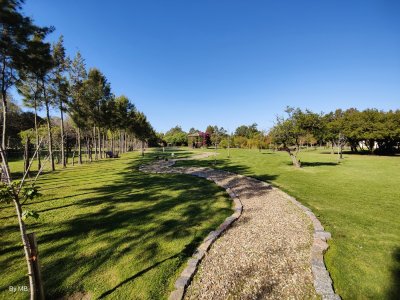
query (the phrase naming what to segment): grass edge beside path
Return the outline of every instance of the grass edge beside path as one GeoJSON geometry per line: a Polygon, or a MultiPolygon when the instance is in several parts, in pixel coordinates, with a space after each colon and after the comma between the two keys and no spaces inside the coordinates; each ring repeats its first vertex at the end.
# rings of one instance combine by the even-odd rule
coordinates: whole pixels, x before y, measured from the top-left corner
{"type": "MultiPolygon", "coordinates": [[[[218,226],[232,211],[232,203],[225,190],[206,180],[186,175],[162,174],[147,174],[137,171],[138,166],[155,158],[160,152],[146,153],[144,160],[136,153],[130,153],[115,160],[105,160],[82,166],[71,167],[52,173],[45,174],[38,183],[44,195],[29,207],[38,210],[41,215],[38,221],[27,221],[30,230],[37,233],[46,294],[49,299],[68,295],[110,298],[151,299],[167,298],[177,277],[196,247],[207,234],[218,226]]],[[[0,298],[9,299],[8,286],[26,285],[25,264],[19,244],[19,235],[11,206],[0,210],[1,229],[0,234],[0,268],[5,271],[0,279],[0,298]]],[[[16,299],[23,299],[27,296],[21,293],[11,295],[16,299]]],[[[176,151],[176,156],[185,156],[189,153],[176,151]]]]}
{"type": "Polygon", "coordinates": [[[326,230],[332,233],[333,239],[329,241],[330,247],[325,256],[326,264],[334,282],[335,289],[343,299],[396,299],[400,294],[400,221],[398,217],[400,210],[400,190],[398,186],[400,179],[400,157],[390,157],[347,155],[341,164],[337,165],[337,158],[324,151],[314,150],[301,152],[301,160],[304,167],[298,171],[292,167],[287,153],[279,152],[238,149],[231,149],[231,159],[227,158],[227,150],[220,150],[216,160],[217,164],[213,166],[214,158],[203,161],[187,161],[177,162],[178,166],[188,165],[207,166],[223,169],[269,182],[293,196],[313,211],[323,224],[326,230]]]}

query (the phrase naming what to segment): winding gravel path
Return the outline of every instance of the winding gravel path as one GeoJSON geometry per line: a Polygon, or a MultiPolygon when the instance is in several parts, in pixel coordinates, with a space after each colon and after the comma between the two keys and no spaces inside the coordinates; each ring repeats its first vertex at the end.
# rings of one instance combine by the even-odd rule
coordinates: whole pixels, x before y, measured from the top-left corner
{"type": "MultiPolygon", "coordinates": [[[[184,299],[308,299],[317,298],[317,293],[325,299],[340,299],[332,290],[329,275],[326,271],[323,262],[322,252],[326,249],[328,245],[318,245],[321,241],[316,239],[316,233],[314,221],[295,200],[283,192],[262,181],[225,171],[196,167],[171,167],[176,161],[160,161],[141,167],[141,171],[161,173],[172,173],[189,174],[206,178],[213,181],[218,185],[232,191],[240,200],[243,206],[243,212],[239,219],[217,239],[203,258],[191,283],[185,291],[184,299]],[[320,255],[317,267],[322,263],[323,270],[315,269],[312,263],[315,255],[320,255]],[[316,276],[323,279],[322,284],[316,276]]],[[[203,153],[187,159],[202,159],[214,153],[203,153]]]]}

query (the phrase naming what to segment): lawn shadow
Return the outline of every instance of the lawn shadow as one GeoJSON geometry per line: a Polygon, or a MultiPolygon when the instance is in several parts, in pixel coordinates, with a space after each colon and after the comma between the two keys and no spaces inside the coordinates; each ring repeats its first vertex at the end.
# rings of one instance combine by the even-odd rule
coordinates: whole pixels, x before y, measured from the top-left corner
{"type": "MultiPolygon", "coordinates": [[[[114,172],[106,165],[100,169],[100,173],[92,172],[86,176],[82,176],[86,168],[78,169],[71,178],[76,181],[82,180],[81,187],[72,193],[77,197],[84,195],[80,200],[55,194],[53,200],[39,210],[44,214],[54,215],[61,213],[57,210],[74,206],[74,212],[62,210],[62,213],[68,213],[65,218],[55,223],[30,225],[30,230],[36,231],[42,259],[42,271],[47,299],[56,299],[83,289],[83,281],[75,277],[78,273],[80,278],[96,277],[98,273],[108,272],[108,266],[116,266],[134,256],[136,265],[132,265],[131,272],[118,278],[116,287],[110,286],[105,283],[97,293],[102,293],[101,297],[107,296],[158,267],[165,268],[175,259],[179,259],[173,266],[181,266],[194,253],[195,249],[204,237],[218,226],[232,212],[230,208],[222,207],[212,207],[212,195],[221,195],[223,190],[203,179],[188,175],[166,174],[148,174],[137,171],[139,165],[148,163],[160,155],[160,151],[145,154],[145,158],[127,158],[124,169],[109,181],[98,178],[114,172]],[[163,249],[164,243],[178,244],[183,243],[180,250],[175,246],[170,249],[163,249]],[[102,184],[95,187],[87,186],[93,180],[102,184]]],[[[189,164],[198,164],[208,167],[227,170],[236,173],[245,173],[250,171],[247,167],[238,165],[228,165],[229,160],[217,159],[215,167],[214,160],[185,161],[189,164]]],[[[11,265],[17,254],[20,255],[22,248],[3,244],[5,254],[9,255],[7,266],[11,265]]],[[[59,185],[63,185],[62,170],[52,174],[59,185]]],[[[262,180],[273,180],[277,176],[265,174],[258,178],[262,180]]],[[[40,179],[48,183],[47,188],[53,188],[52,177],[40,179]]],[[[12,225],[1,228],[18,230],[17,226],[12,225]]],[[[181,150],[179,154],[188,155],[187,151],[181,150]]],[[[44,199],[36,204],[52,200],[44,199]]],[[[106,164],[102,161],[94,163],[106,164]]],[[[26,278],[21,274],[22,281],[26,278]]]]}
{"type": "MultiPolygon", "coordinates": [[[[266,182],[271,184],[274,180],[278,178],[278,175],[274,174],[266,174],[254,175],[251,171],[251,169],[247,166],[236,164],[232,164],[232,161],[229,159],[217,158],[219,159],[197,160],[192,160],[178,161],[176,166],[180,167],[184,166],[188,167],[192,166],[209,168],[221,171],[231,172],[229,173],[244,175],[254,179],[266,182]]],[[[228,179],[226,186],[230,187],[234,187],[236,192],[240,192],[242,196],[249,197],[258,196],[261,189],[266,191],[272,188],[270,185],[259,187],[255,190],[254,187],[240,183],[240,178],[234,178],[228,179]]],[[[256,181],[253,183],[257,183],[256,181]]]]}
{"type": "MultiPolygon", "coordinates": [[[[340,165],[336,162],[301,162],[301,166],[304,167],[311,167],[328,166],[335,166],[340,165]]],[[[292,165],[291,163],[288,165],[292,165]]]]}
{"type": "MultiPolygon", "coordinates": [[[[389,153],[375,152],[371,153],[370,151],[366,150],[359,150],[356,152],[349,150],[344,150],[342,151],[343,155],[348,155],[367,156],[400,156],[400,153],[392,152],[394,153],[389,153]]],[[[335,152],[333,153],[330,151],[321,151],[320,154],[338,155],[335,148],[335,152]]]]}
{"type": "MultiPolygon", "coordinates": [[[[175,264],[182,265],[193,253],[196,247],[207,234],[218,226],[231,212],[231,208],[213,208],[211,215],[209,207],[212,203],[208,195],[221,193],[221,189],[215,186],[208,187],[208,192],[204,194],[204,184],[208,184],[206,180],[185,175],[167,174],[147,174],[137,171],[138,166],[151,160],[160,153],[147,153],[144,159],[139,158],[127,163],[117,179],[106,181],[99,187],[80,188],[79,193],[92,195],[65,205],[74,205],[79,213],[71,215],[51,230],[43,228],[38,237],[38,244],[47,246],[41,249],[42,257],[51,257],[43,265],[42,273],[45,280],[45,288],[48,298],[57,298],[70,294],[71,290],[65,290],[63,283],[66,279],[70,279],[84,265],[84,270],[80,272],[80,278],[89,277],[104,270],[103,264],[117,264],[133,254],[137,262],[133,269],[148,265],[159,256],[159,260],[148,267],[126,278],[121,277],[121,282],[112,288],[104,284],[103,290],[109,288],[101,297],[105,297],[126,284],[142,276],[151,270],[160,266],[169,260],[179,258],[175,264]],[[169,251],[155,245],[154,241],[159,242],[161,247],[165,243],[178,243],[189,238],[192,241],[179,252],[167,257],[169,251]],[[90,235],[94,250],[98,244],[104,247],[93,253],[83,253],[80,244],[90,235]],[[138,255],[133,251],[139,251],[143,249],[142,253],[138,255]],[[204,221],[211,225],[204,226],[204,221]],[[118,232],[123,230],[124,234],[118,234],[118,232]]],[[[73,285],[77,292],[83,289],[82,282],[78,281],[73,285]]],[[[64,206],[59,205],[53,208],[46,208],[41,212],[51,212],[64,206]]]]}
{"type": "Polygon", "coordinates": [[[262,175],[258,175],[254,176],[254,178],[270,183],[278,178],[278,175],[264,174],[262,175]]]}
{"type": "Polygon", "coordinates": [[[387,298],[395,300],[396,299],[400,299],[400,247],[397,247],[393,252],[392,256],[393,256],[394,263],[394,267],[392,269],[392,281],[391,286],[388,292],[387,293],[387,298]]]}
{"type": "Polygon", "coordinates": [[[126,279],[121,282],[117,285],[111,289],[105,292],[98,297],[98,299],[102,299],[116,291],[117,289],[141,276],[165,262],[172,259],[177,258],[184,262],[185,261],[191,256],[199,244],[200,244],[201,240],[199,237],[195,237],[191,242],[186,245],[182,251],[175,254],[155,263],[149,267],[146,268],[138,272],[126,279]]]}

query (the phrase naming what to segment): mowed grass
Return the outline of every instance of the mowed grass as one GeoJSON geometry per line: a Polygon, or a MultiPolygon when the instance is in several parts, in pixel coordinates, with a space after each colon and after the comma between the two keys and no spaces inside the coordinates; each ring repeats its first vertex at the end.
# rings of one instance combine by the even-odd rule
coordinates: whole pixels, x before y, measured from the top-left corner
{"type": "MultiPolygon", "coordinates": [[[[231,153],[231,159],[227,158],[227,150],[219,150],[216,167],[251,176],[270,182],[284,190],[313,210],[328,231],[332,233],[333,239],[329,242],[330,246],[325,258],[329,270],[333,279],[336,291],[345,299],[400,299],[400,157],[388,157],[361,155],[345,155],[342,163],[337,164],[337,156],[329,154],[329,150],[304,151],[300,156],[304,167],[300,169],[292,168],[287,152],[280,152],[233,149],[231,153]]],[[[210,157],[208,162],[181,161],[178,165],[211,165],[215,159],[210,157]]]]}
{"type": "MultiPolygon", "coordinates": [[[[40,214],[40,219],[27,221],[29,232],[36,232],[39,246],[45,292],[48,299],[56,299],[63,296],[74,296],[76,300],[86,295],[93,299],[103,298],[110,299],[163,299],[167,297],[187,260],[193,253],[195,248],[208,233],[216,228],[231,212],[231,202],[225,191],[206,180],[189,176],[168,174],[164,175],[147,174],[137,171],[138,165],[152,160],[157,153],[150,153],[143,159],[136,153],[129,153],[118,159],[110,159],[79,166],[72,167],[43,175],[37,184],[41,187],[42,196],[29,205],[29,209],[37,210],[40,214]]],[[[15,215],[13,207],[2,205],[0,211],[0,299],[27,299],[29,294],[21,292],[10,295],[9,287],[27,285],[26,267],[15,215]]],[[[10,167],[17,172],[22,170],[21,162],[13,162],[10,167]]]]}

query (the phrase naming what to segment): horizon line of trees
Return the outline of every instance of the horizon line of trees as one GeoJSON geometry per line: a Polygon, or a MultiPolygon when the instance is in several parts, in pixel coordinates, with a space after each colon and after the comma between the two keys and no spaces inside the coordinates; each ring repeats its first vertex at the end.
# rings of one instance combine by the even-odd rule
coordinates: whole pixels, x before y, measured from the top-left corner
{"type": "Polygon", "coordinates": [[[322,145],[329,145],[336,148],[339,156],[339,160],[343,158],[342,153],[343,149],[346,145],[350,147],[351,152],[355,153],[359,151],[367,151],[371,154],[379,154],[392,155],[400,152],[400,110],[392,110],[386,111],[375,109],[366,109],[362,111],[352,108],[345,110],[338,109],[332,112],[326,113],[315,113],[307,109],[303,111],[299,108],[286,107],[287,117],[277,117],[275,126],[270,130],[271,142],[278,148],[287,151],[293,161],[293,165],[300,167],[301,164],[297,156],[304,142],[322,145]]]}
{"type": "Polygon", "coordinates": [[[236,128],[233,134],[229,133],[222,127],[208,125],[204,132],[194,128],[186,132],[178,125],[172,128],[164,134],[158,134],[159,139],[164,141],[164,143],[179,146],[193,146],[188,144],[188,135],[199,134],[202,138],[202,146],[208,147],[216,144],[220,147],[225,148],[229,147],[233,148],[262,149],[270,148],[284,150],[289,153],[295,165],[300,165],[297,156],[302,146],[308,147],[318,145],[327,147],[336,148],[341,159],[344,146],[348,146],[353,153],[365,151],[371,154],[383,154],[388,155],[400,153],[400,110],[393,110],[385,111],[372,108],[360,111],[355,108],[344,110],[340,109],[327,113],[315,113],[308,109],[304,110],[286,107],[287,117],[277,117],[275,124],[269,131],[259,130],[256,123],[249,125],[242,125],[236,128]]]}

